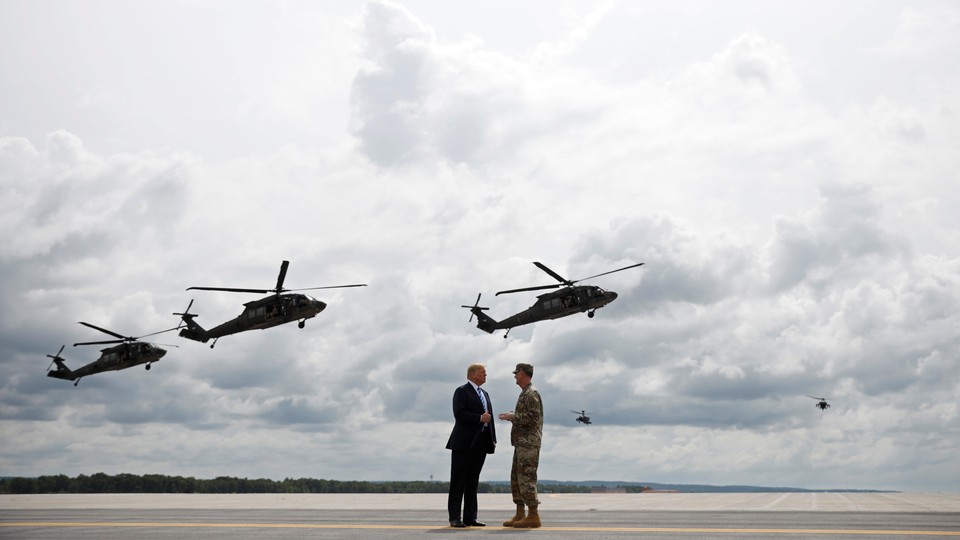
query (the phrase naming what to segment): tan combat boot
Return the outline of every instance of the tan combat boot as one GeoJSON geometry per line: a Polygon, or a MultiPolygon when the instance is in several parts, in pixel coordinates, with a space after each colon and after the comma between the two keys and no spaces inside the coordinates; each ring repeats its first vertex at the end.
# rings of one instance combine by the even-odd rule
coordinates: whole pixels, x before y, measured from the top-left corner
{"type": "Polygon", "coordinates": [[[517,510],[515,515],[511,518],[503,523],[503,527],[513,527],[515,523],[524,519],[525,517],[525,507],[523,503],[517,503],[517,510]]]}
{"type": "Polygon", "coordinates": [[[541,527],[541,523],[538,511],[538,506],[530,506],[526,517],[519,521],[513,522],[513,528],[537,528],[541,527]]]}

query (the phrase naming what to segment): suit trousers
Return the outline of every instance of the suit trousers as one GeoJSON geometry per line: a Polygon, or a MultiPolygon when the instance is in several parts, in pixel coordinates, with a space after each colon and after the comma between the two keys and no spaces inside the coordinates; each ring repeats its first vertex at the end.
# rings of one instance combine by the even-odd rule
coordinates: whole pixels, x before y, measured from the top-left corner
{"type": "Polygon", "coordinates": [[[471,449],[466,451],[452,451],[450,483],[448,498],[448,512],[450,522],[461,518],[461,501],[463,506],[462,518],[464,522],[476,521],[478,511],[477,492],[479,481],[479,477],[487,455],[484,450],[471,449]]]}

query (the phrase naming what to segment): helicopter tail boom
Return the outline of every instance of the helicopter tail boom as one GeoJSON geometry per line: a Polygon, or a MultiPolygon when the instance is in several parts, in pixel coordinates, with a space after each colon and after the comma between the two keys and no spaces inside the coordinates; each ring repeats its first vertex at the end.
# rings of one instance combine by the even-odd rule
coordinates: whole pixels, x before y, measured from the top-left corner
{"type": "Polygon", "coordinates": [[[489,308],[479,306],[479,301],[481,297],[479,293],[474,305],[462,305],[461,307],[469,309],[471,313],[470,321],[472,321],[474,316],[476,316],[478,320],[477,327],[488,333],[491,333],[498,328],[499,322],[483,313],[484,310],[488,310],[489,308]]]}
{"type": "Polygon", "coordinates": [[[47,371],[47,376],[50,377],[67,380],[73,380],[75,377],[72,370],[67,367],[61,358],[57,357],[53,357],[53,362],[58,367],[54,370],[47,371]]]}
{"type": "Polygon", "coordinates": [[[189,313],[189,310],[194,300],[191,300],[185,312],[173,314],[180,316],[182,323],[186,325],[186,328],[182,328],[179,333],[180,336],[188,339],[205,343],[210,339],[207,336],[207,331],[194,320],[198,315],[189,313]]]}
{"type": "Polygon", "coordinates": [[[478,328],[488,333],[493,333],[493,331],[498,329],[498,321],[482,312],[480,308],[474,308],[470,310],[477,318],[477,328],[478,328]]]}
{"type": "Polygon", "coordinates": [[[209,340],[206,330],[194,321],[192,316],[183,316],[183,322],[186,323],[187,327],[180,330],[179,335],[184,338],[205,343],[209,340]]]}

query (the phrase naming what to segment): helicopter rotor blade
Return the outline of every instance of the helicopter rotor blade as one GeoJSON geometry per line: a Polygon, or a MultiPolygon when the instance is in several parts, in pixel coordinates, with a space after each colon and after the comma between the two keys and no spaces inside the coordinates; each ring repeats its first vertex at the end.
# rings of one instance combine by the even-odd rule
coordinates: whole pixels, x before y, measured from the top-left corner
{"type": "Polygon", "coordinates": [[[533,262],[539,268],[558,281],[566,285],[570,285],[574,283],[560,276],[540,262],[533,262]]]}
{"type": "Polygon", "coordinates": [[[539,262],[533,262],[536,266],[561,283],[554,285],[548,285],[522,288],[500,291],[496,293],[496,295],[520,292],[541,290],[558,288],[562,286],[572,286],[576,283],[586,280],[641,266],[646,263],[638,263],[585,278],[573,281],[566,279],[539,262]]]}
{"type": "Polygon", "coordinates": [[[823,401],[827,401],[827,398],[821,397],[819,397],[808,395],[805,396],[813,399],[823,401]]]}
{"type": "Polygon", "coordinates": [[[258,293],[262,294],[270,292],[276,292],[273,290],[260,289],[240,288],[214,287],[190,287],[185,290],[195,290],[218,291],[228,292],[251,293],[258,293]]]}
{"type": "Polygon", "coordinates": [[[555,289],[560,287],[564,284],[551,284],[553,285],[548,285],[507,290],[497,292],[494,296],[498,295],[512,293],[530,291],[549,289],[555,289]]]}
{"type": "MultiPolygon", "coordinates": [[[[282,261],[275,289],[269,289],[245,288],[223,287],[198,287],[200,286],[189,287],[185,290],[196,290],[215,291],[245,293],[256,293],[260,294],[273,293],[278,296],[284,292],[344,288],[368,286],[365,284],[354,284],[331,286],[291,289],[286,289],[283,287],[289,266],[289,260],[282,261]]],[[[189,305],[185,314],[189,314],[189,305]]]]}
{"type": "Polygon", "coordinates": [[[347,285],[329,286],[307,288],[289,289],[284,290],[288,292],[301,291],[313,290],[330,289],[341,288],[362,287],[367,286],[367,284],[351,284],[347,285]]]}
{"type": "Polygon", "coordinates": [[[569,283],[576,283],[582,281],[587,280],[606,275],[621,271],[632,268],[638,267],[643,265],[646,263],[639,263],[599,274],[585,278],[580,279],[569,283]]]}
{"type": "Polygon", "coordinates": [[[106,329],[84,322],[79,322],[79,324],[95,329],[107,334],[115,337],[121,340],[131,340],[135,338],[127,337],[106,329]]]}
{"type": "Polygon", "coordinates": [[[96,341],[92,342],[82,342],[73,344],[73,346],[86,345],[114,344],[127,342],[129,340],[123,339],[119,339],[117,340],[96,341]]]}
{"type": "Polygon", "coordinates": [[[134,339],[138,340],[144,338],[172,331],[179,329],[181,327],[177,327],[171,328],[148,334],[147,334],[134,339]]]}
{"type": "Polygon", "coordinates": [[[284,260],[281,265],[280,271],[278,275],[277,284],[275,290],[277,294],[279,294],[284,291],[283,285],[290,261],[284,260]]]}

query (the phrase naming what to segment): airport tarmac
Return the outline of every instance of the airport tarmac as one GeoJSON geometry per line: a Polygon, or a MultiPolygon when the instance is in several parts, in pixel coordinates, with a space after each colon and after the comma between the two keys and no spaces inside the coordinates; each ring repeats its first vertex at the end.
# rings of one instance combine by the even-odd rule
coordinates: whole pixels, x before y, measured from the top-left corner
{"type": "Polygon", "coordinates": [[[480,519],[489,525],[456,530],[447,526],[445,494],[175,494],[0,495],[0,538],[39,539],[72,537],[121,538],[303,538],[422,538],[437,534],[499,535],[534,534],[546,538],[877,538],[960,537],[960,494],[874,493],[654,493],[632,494],[541,494],[542,529],[529,530],[503,528],[500,523],[511,516],[515,508],[508,494],[480,494],[480,519]]]}

